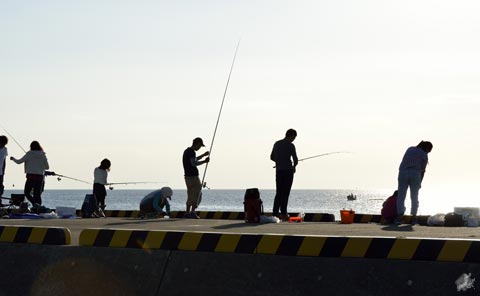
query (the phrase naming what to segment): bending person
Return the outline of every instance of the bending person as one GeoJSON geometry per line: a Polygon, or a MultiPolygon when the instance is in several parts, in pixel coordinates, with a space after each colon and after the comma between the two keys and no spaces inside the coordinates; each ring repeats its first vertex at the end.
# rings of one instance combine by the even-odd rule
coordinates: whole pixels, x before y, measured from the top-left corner
{"type": "Polygon", "coordinates": [[[162,188],[154,191],[148,194],[141,200],[140,205],[140,216],[143,217],[153,215],[166,215],[170,216],[170,205],[168,199],[172,200],[171,199],[173,194],[173,190],[169,187],[162,187],[162,188]],[[166,208],[164,213],[163,208],[166,208]]]}
{"type": "Polygon", "coordinates": [[[411,208],[412,224],[417,224],[416,217],[419,205],[418,195],[424,176],[426,167],[428,163],[428,153],[430,153],[433,148],[432,143],[427,141],[421,141],[416,147],[414,146],[408,148],[404,155],[399,168],[398,181],[397,213],[395,224],[401,224],[405,210],[405,202],[407,190],[410,187],[411,208]]]}

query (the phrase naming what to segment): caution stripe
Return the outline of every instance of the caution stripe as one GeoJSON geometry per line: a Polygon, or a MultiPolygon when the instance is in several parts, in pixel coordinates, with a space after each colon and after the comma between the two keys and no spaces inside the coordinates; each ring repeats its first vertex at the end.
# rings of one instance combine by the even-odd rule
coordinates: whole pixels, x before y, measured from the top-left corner
{"type": "Polygon", "coordinates": [[[69,229],[65,228],[41,227],[7,226],[0,226],[0,242],[21,243],[36,244],[59,245],[69,245],[71,242],[71,234],[69,229]]]}
{"type": "Polygon", "coordinates": [[[414,260],[465,262],[480,262],[480,241],[404,238],[400,239],[392,238],[364,237],[336,237],[244,234],[206,233],[192,232],[157,231],[122,230],[100,229],[85,229],[80,233],[79,244],[83,246],[112,247],[171,250],[206,252],[260,254],[292,256],[331,257],[414,260]]]}
{"type": "MultiPolygon", "coordinates": [[[[219,211],[199,211],[197,213],[201,219],[210,219],[233,220],[245,220],[245,212],[219,211]]],[[[328,213],[305,213],[303,220],[305,222],[335,222],[335,215],[328,213]]],[[[138,210],[106,210],[104,214],[108,217],[137,218],[141,215],[138,210]]],[[[355,214],[353,223],[383,223],[382,215],[366,214],[355,214]]],[[[185,214],[185,211],[172,211],[170,217],[171,218],[183,218],[185,214]]],[[[427,220],[429,216],[417,216],[417,223],[421,225],[427,225],[427,220]]],[[[411,223],[411,216],[404,216],[404,222],[407,224],[411,223]]],[[[78,209],[76,213],[79,218],[82,216],[81,211],[78,209]]],[[[297,216],[301,213],[291,213],[290,216],[297,216]]],[[[265,215],[269,216],[273,215],[270,213],[265,213],[265,215]]]]}

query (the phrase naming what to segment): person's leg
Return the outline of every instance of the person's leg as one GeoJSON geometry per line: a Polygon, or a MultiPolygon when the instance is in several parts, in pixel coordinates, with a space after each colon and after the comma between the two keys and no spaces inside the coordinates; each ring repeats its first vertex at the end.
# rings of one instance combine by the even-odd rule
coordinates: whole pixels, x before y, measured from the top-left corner
{"type": "Polygon", "coordinates": [[[28,178],[27,177],[24,188],[24,192],[25,196],[29,202],[33,205],[35,204],[35,200],[31,194],[31,192],[33,188],[33,181],[28,178]]]}
{"type": "Polygon", "coordinates": [[[33,194],[34,192],[33,198],[36,204],[41,205],[42,205],[41,193],[42,193],[43,180],[42,179],[38,179],[33,182],[33,194]]]}
{"type": "Polygon", "coordinates": [[[0,175],[0,197],[2,197],[4,192],[4,187],[3,183],[4,179],[4,175],[0,175]]]}
{"type": "Polygon", "coordinates": [[[288,215],[288,211],[287,211],[289,196],[293,182],[294,175],[293,170],[291,171],[285,171],[284,174],[284,179],[283,188],[282,193],[283,191],[283,196],[280,209],[281,210],[281,214],[286,215],[288,215]]]}
{"type": "Polygon", "coordinates": [[[197,177],[193,179],[194,185],[194,202],[193,209],[191,210],[195,211],[195,210],[200,204],[202,200],[202,184],[199,177],[197,177]]]}
{"type": "Polygon", "coordinates": [[[399,173],[398,178],[398,186],[397,207],[397,217],[403,215],[405,211],[405,200],[408,187],[408,178],[406,173],[399,173]]]}
{"type": "Polygon", "coordinates": [[[281,204],[282,196],[283,192],[282,188],[283,180],[283,176],[281,173],[281,171],[277,171],[276,174],[276,194],[274,199],[272,215],[278,217],[281,204]]]}
{"type": "Polygon", "coordinates": [[[194,192],[194,184],[192,180],[192,177],[185,177],[185,181],[187,189],[187,193],[186,210],[186,214],[188,214],[193,210],[194,192]]]}
{"type": "Polygon", "coordinates": [[[411,208],[411,215],[415,217],[417,214],[418,209],[419,205],[419,201],[418,197],[421,184],[421,178],[420,173],[415,173],[410,175],[410,188],[411,208]]]}

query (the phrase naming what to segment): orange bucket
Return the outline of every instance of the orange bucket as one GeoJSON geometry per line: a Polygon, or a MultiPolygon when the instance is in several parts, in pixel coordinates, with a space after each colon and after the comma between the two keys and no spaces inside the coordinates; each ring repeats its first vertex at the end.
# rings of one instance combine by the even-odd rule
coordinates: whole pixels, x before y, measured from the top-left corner
{"type": "Polygon", "coordinates": [[[351,210],[340,210],[341,220],[341,224],[352,224],[354,220],[355,211],[351,210]]]}

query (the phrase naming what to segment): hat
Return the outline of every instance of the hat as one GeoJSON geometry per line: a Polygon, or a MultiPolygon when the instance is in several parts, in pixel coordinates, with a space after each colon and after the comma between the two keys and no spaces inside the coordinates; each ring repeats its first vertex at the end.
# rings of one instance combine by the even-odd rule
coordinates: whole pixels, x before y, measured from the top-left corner
{"type": "Polygon", "coordinates": [[[163,187],[159,190],[161,190],[163,197],[169,198],[171,201],[171,197],[173,194],[173,190],[169,187],[163,187]]]}
{"type": "Polygon", "coordinates": [[[193,140],[193,144],[197,144],[197,143],[201,145],[203,147],[205,147],[204,143],[203,145],[203,140],[199,137],[198,137],[193,140]]]}

